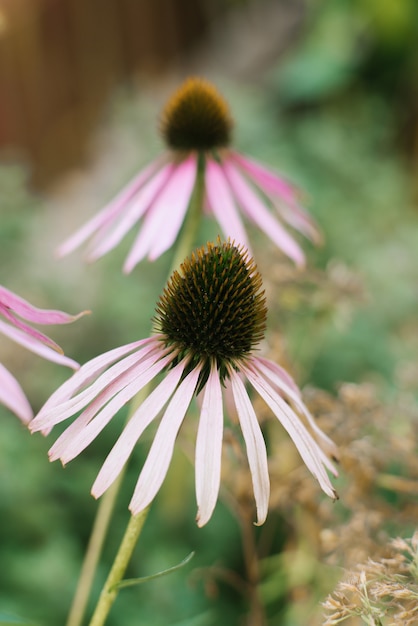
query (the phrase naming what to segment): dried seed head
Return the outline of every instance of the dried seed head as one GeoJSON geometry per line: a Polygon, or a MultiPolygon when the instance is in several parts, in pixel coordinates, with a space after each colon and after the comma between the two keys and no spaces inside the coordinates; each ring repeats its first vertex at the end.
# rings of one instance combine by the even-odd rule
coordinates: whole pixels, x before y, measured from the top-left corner
{"type": "Polygon", "coordinates": [[[233,123],[229,112],[228,105],[212,84],[200,78],[189,78],[171,97],[163,110],[161,124],[161,131],[164,138],[169,147],[176,150],[193,150],[204,151],[227,146],[230,142],[233,123]]]}

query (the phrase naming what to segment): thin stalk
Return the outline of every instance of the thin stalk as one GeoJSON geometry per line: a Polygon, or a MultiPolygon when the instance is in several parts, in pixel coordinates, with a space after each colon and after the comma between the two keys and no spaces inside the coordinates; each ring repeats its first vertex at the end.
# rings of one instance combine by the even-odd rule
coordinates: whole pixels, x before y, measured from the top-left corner
{"type": "Polygon", "coordinates": [[[114,508],[116,499],[123,479],[124,472],[122,471],[116,480],[103,496],[99,504],[81,570],[76,590],[66,624],[66,626],[79,626],[82,624],[98,564],[114,508]]]}
{"type": "Polygon", "coordinates": [[[118,585],[123,578],[147,516],[149,507],[136,515],[131,517],[110,572],[103,588],[89,626],[103,626],[119,592],[118,585]]]}
{"type": "MultiPolygon", "coordinates": [[[[115,505],[123,480],[125,470],[124,468],[115,481],[102,497],[99,504],[88,544],[84,558],[73,601],[67,619],[66,626],[81,626],[82,624],[97,568],[115,505]]],[[[133,398],[127,419],[127,423],[135,411],[149,392],[149,387],[148,385],[133,398]]]]}
{"type": "Polygon", "coordinates": [[[249,585],[249,590],[250,610],[248,618],[248,626],[263,626],[266,622],[265,610],[259,594],[260,573],[259,564],[259,559],[255,540],[254,529],[254,525],[248,515],[248,511],[244,511],[240,521],[243,535],[243,549],[246,572],[249,585]]]}

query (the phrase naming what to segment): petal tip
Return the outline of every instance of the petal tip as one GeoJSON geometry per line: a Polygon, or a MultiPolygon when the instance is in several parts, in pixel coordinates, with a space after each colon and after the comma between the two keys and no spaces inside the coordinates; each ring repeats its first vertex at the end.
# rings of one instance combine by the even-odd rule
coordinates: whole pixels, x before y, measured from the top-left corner
{"type": "Polygon", "coordinates": [[[90,492],[91,496],[96,500],[101,496],[101,494],[96,492],[95,488],[94,490],[94,484],[90,492]]]}
{"type": "Polygon", "coordinates": [[[296,267],[297,270],[301,272],[305,270],[306,268],[306,258],[304,254],[302,254],[299,258],[295,258],[293,259],[295,263],[296,267]]]}
{"type": "Polygon", "coordinates": [[[80,318],[86,316],[84,315],[88,315],[92,314],[92,311],[90,310],[85,310],[77,314],[73,315],[71,321],[74,321],[80,318]]]}
{"type": "Polygon", "coordinates": [[[207,524],[210,519],[211,515],[208,517],[209,516],[202,517],[200,510],[198,510],[196,517],[196,523],[199,529],[200,528],[204,527],[207,524]]]}
{"type": "Polygon", "coordinates": [[[252,524],[257,527],[261,526],[265,523],[267,516],[267,512],[266,514],[261,517],[262,518],[257,519],[257,521],[252,524]]]}
{"type": "Polygon", "coordinates": [[[59,259],[61,259],[69,253],[65,248],[63,244],[55,249],[53,254],[54,258],[59,259]]]}
{"type": "Polygon", "coordinates": [[[130,261],[126,261],[123,266],[122,271],[124,275],[128,275],[131,273],[135,266],[136,265],[129,262],[130,261]]]}

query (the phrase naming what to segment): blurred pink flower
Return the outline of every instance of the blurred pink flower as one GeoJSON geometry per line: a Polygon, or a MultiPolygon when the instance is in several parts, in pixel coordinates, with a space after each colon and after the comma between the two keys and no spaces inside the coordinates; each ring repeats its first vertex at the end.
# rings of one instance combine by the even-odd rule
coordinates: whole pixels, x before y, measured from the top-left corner
{"type": "Polygon", "coordinates": [[[282,220],[316,243],[321,239],[313,219],[299,205],[299,192],[292,184],[263,165],[229,148],[232,124],[227,105],[212,85],[204,80],[192,78],[183,84],[168,102],[162,116],[162,132],[170,150],[146,167],[105,207],[57,249],[58,256],[67,255],[92,237],[86,260],[94,261],[111,251],[142,218],[142,224],[124,265],[124,272],[129,273],[145,256],[154,261],[174,244],[186,216],[198,174],[203,176],[205,193],[204,209],[215,217],[224,235],[250,248],[242,217],[258,227],[289,257],[300,267],[306,261],[301,247],[282,225],[282,220]]]}
{"type": "MultiPolygon", "coordinates": [[[[8,323],[0,318],[0,332],[22,346],[46,359],[75,369],[79,367],[78,363],[63,355],[62,349],[51,339],[21,320],[25,320],[36,324],[65,324],[74,321],[85,313],[74,316],[55,310],[38,309],[28,302],[2,286],[0,286],[0,314],[8,323]]],[[[29,422],[32,417],[32,410],[28,401],[18,382],[6,368],[0,363],[0,402],[12,411],[25,423],[29,422]]]]}
{"type": "Polygon", "coordinates": [[[81,453],[97,436],[123,406],[162,372],[164,377],[135,411],[104,463],[93,485],[92,494],[98,498],[116,479],[145,429],[163,411],[159,426],[135,488],[129,507],[133,514],[140,512],[154,499],[168,471],[177,435],[194,396],[202,393],[195,454],[195,475],[198,525],[203,526],[210,519],[218,497],[220,483],[224,412],[225,395],[231,395],[238,416],[247,453],[257,510],[257,523],[262,525],[267,515],[270,490],[266,448],[261,429],[244,383],[248,382],[264,400],[292,438],[303,460],[326,494],[333,498],[337,497],[326,470],[337,473],[329,457],[336,457],[336,446],[318,427],[302,400],[299,390],[289,375],[274,362],[253,354],[253,350],[264,334],[266,308],[261,279],[252,260],[243,254],[243,250],[229,243],[201,248],[181,265],[181,272],[174,272],[157,306],[156,332],[153,336],[112,350],[88,362],[52,395],[30,425],[31,430],[47,434],[53,426],[81,412],[50,449],[50,460],[59,459],[65,464],[81,453]]]}

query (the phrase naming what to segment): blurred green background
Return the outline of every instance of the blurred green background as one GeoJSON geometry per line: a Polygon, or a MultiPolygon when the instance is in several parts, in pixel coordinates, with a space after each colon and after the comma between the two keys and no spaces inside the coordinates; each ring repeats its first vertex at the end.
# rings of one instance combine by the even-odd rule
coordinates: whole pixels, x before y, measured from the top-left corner
{"type": "MultiPolygon", "coordinates": [[[[235,146],[285,173],[305,190],[305,203],[324,233],[324,245],[317,249],[303,242],[308,254],[308,271],[296,275],[258,233],[252,233],[267,291],[270,312],[268,336],[273,343],[278,332],[288,362],[300,385],[319,388],[336,398],[340,383],[373,384],[380,401],[393,408],[391,425],[415,436],[418,363],[418,216],[417,212],[418,130],[418,6],[415,0],[332,0],[321,2],[199,2],[147,3],[108,2],[82,9],[80,2],[50,2],[0,4],[0,85],[3,105],[0,130],[0,282],[40,306],[75,312],[92,308],[93,314],[71,326],[50,331],[70,356],[82,362],[106,350],[148,334],[156,300],[163,287],[171,259],[170,252],[153,264],[143,262],[128,278],[120,273],[128,242],[93,266],[84,266],[78,253],[61,261],[52,260],[55,246],[121,188],[133,173],[161,150],[156,116],[169,92],[187,73],[199,73],[214,81],[229,102],[236,123],[235,146]]],[[[29,434],[13,415],[0,406],[0,618],[49,626],[64,625],[97,505],[88,493],[101,463],[123,425],[123,414],[77,459],[64,469],[46,460],[51,440],[29,434]]],[[[215,572],[216,568],[241,575],[244,569],[239,523],[221,500],[210,523],[200,531],[195,524],[194,478],[187,458],[178,450],[167,479],[152,508],[128,575],[145,576],[176,564],[193,550],[197,553],[189,565],[169,576],[122,592],[109,619],[109,626],[148,625],[204,626],[249,624],[246,597],[215,572]]],[[[320,603],[333,588],[343,570],[322,560],[320,549],[312,548],[294,521],[305,514],[304,504],[296,501],[292,509],[275,506],[263,531],[272,537],[265,565],[264,591],[268,625],[298,626],[322,623],[320,603]],[[290,536],[303,548],[290,568],[285,549],[290,536]]],[[[0,339],[1,359],[19,379],[36,411],[68,373],[0,339]]],[[[127,506],[147,445],[137,447],[120,497],[96,582],[95,595],[99,591],[127,522],[127,506]]],[[[412,532],[414,518],[406,515],[400,527],[393,518],[382,521],[382,528],[393,534],[412,532]]],[[[331,527],[350,515],[344,497],[332,510],[331,527]]],[[[216,234],[213,223],[203,223],[199,243],[216,234]]],[[[390,434],[377,428],[370,445],[381,446],[390,434]]],[[[406,471],[401,456],[393,473],[407,479],[406,471]]],[[[385,505],[397,495],[388,490],[378,493],[385,505]]],[[[395,505],[409,508],[408,494],[395,505]]],[[[350,482],[350,475],[343,473],[339,486],[350,482]]]]}

